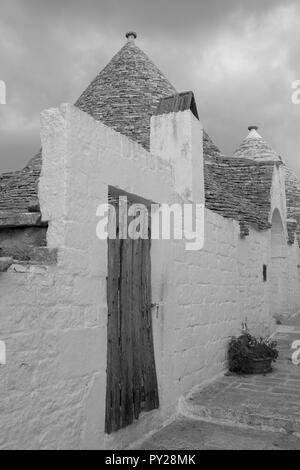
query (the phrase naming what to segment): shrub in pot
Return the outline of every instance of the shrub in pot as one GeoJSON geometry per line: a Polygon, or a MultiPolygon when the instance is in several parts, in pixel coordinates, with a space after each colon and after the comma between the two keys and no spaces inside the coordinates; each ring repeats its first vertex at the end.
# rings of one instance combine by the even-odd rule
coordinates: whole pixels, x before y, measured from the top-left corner
{"type": "Polygon", "coordinates": [[[257,338],[251,335],[247,329],[238,337],[232,337],[229,346],[228,356],[229,362],[229,368],[230,372],[242,374],[266,373],[272,371],[272,362],[276,361],[278,357],[277,343],[267,338],[257,338]]]}

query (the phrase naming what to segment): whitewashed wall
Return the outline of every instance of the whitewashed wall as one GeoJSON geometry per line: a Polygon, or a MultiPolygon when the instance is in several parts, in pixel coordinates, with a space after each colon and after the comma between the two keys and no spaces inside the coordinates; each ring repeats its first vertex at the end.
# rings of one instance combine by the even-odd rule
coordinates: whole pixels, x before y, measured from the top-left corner
{"type": "Polygon", "coordinates": [[[49,221],[48,245],[59,249],[58,265],[54,267],[28,267],[12,266],[7,273],[0,274],[0,309],[1,339],[7,342],[8,365],[0,369],[0,448],[83,448],[124,447],[159,426],[175,413],[179,397],[201,382],[217,375],[226,368],[226,352],[229,336],[239,333],[242,321],[247,317],[250,328],[258,335],[270,332],[273,325],[269,309],[268,285],[262,281],[262,264],[270,264],[270,233],[251,229],[249,237],[240,240],[238,223],[205,210],[205,248],[198,252],[187,252],[183,241],[152,241],[152,272],[153,302],[159,303],[159,309],[153,311],[153,326],[160,399],[160,409],[144,415],[132,426],[109,437],[104,435],[106,377],[107,305],[106,301],[107,243],[96,238],[96,209],[101,202],[107,202],[108,185],[113,185],[147,199],[171,203],[179,200],[174,188],[174,174],[168,163],[151,155],[140,146],[70,105],[64,105],[60,108],[43,112],[42,119],[43,166],[40,188],[41,209],[44,219],[49,221]]]}

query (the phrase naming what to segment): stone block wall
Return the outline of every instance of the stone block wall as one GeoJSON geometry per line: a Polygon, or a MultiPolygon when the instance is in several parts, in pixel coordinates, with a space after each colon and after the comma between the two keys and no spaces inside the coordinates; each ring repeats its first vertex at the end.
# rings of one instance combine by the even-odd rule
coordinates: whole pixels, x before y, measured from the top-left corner
{"type": "Polygon", "coordinates": [[[97,434],[97,427],[88,411],[97,394],[97,405],[101,411],[97,418],[103,417],[104,398],[101,392],[105,382],[105,368],[99,367],[99,358],[105,356],[105,326],[100,303],[95,307],[81,299],[81,305],[75,301],[76,281],[57,267],[49,266],[28,266],[13,264],[7,272],[0,274],[0,290],[1,306],[0,311],[1,339],[6,342],[7,354],[7,366],[0,366],[0,449],[77,449],[83,446],[87,439],[91,446],[94,439],[100,442],[101,436],[97,434]]]}
{"type": "Polygon", "coordinates": [[[64,105],[59,109],[45,111],[42,118],[43,165],[40,186],[41,210],[44,220],[48,222],[47,240],[49,248],[58,248],[57,266],[12,265],[6,273],[0,273],[0,339],[7,343],[7,365],[0,368],[0,448],[70,449],[117,448],[125,447],[165,422],[175,414],[179,398],[194,386],[223,372],[226,366],[226,352],[229,336],[239,334],[242,321],[247,317],[250,328],[258,335],[270,332],[273,326],[269,311],[268,285],[262,280],[262,265],[270,262],[270,232],[251,229],[249,236],[242,240],[238,223],[205,210],[205,243],[202,251],[186,252],[184,240],[168,241],[153,240],[151,250],[152,272],[152,301],[159,306],[153,310],[153,333],[160,399],[160,409],[146,413],[130,427],[108,437],[104,433],[106,378],[107,318],[106,284],[107,268],[107,242],[98,240],[96,233],[98,204],[107,202],[108,186],[112,185],[149,200],[167,203],[179,202],[178,194],[174,190],[173,172],[169,164],[150,154],[143,148],[72,106],[64,105]]]}

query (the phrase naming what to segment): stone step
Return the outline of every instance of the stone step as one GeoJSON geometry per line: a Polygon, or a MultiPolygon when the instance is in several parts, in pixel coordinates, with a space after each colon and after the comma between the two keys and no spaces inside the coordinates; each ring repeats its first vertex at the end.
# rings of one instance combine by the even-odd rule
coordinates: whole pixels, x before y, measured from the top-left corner
{"type": "Polygon", "coordinates": [[[194,404],[189,401],[181,399],[180,408],[180,415],[192,419],[198,419],[207,422],[224,425],[239,426],[248,427],[267,431],[278,432],[282,432],[290,434],[294,434],[300,437],[300,416],[266,415],[263,410],[261,412],[257,411],[241,409],[232,409],[219,406],[214,407],[210,407],[198,404],[194,404]]]}
{"type": "Polygon", "coordinates": [[[274,339],[278,342],[279,356],[278,360],[273,366],[273,370],[270,374],[262,375],[252,375],[242,376],[228,373],[208,385],[195,388],[188,396],[181,399],[179,406],[180,415],[193,419],[224,425],[244,427],[290,434],[300,435],[300,366],[292,363],[292,351],[291,346],[294,341],[300,339],[300,330],[298,323],[294,325],[281,325],[274,339]]]}
{"type": "Polygon", "coordinates": [[[265,392],[262,387],[260,390],[258,385],[246,384],[244,386],[238,385],[234,388],[225,386],[217,382],[216,384],[193,392],[187,397],[183,397],[180,401],[179,406],[179,414],[186,417],[219,424],[248,427],[276,432],[293,433],[300,436],[300,395],[298,386],[282,389],[278,388],[278,393],[265,392]]]}
{"type": "Polygon", "coordinates": [[[158,450],[162,451],[167,450],[242,450],[300,450],[300,438],[294,435],[263,431],[256,429],[248,428],[234,427],[201,421],[182,417],[177,419],[145,440],[134,445],[130,450],[158,450]]]}

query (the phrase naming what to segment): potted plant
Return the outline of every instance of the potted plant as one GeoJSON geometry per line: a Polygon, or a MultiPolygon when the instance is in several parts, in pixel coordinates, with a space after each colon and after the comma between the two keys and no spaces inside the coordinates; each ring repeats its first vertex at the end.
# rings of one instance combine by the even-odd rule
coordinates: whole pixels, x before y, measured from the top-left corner
{"type": "Polygon", "coordinates": [[[277,343],[269,338],[256,338],[249,333],[246,323],[243,323],[242,334],[238,337],[232,337],[229,344],[228,358],[229,360],[229,368],[230,372],[242,374],[263,374],[272,371],[272,363],[277,360],[279,353],[277,347],[277,343]]]}

